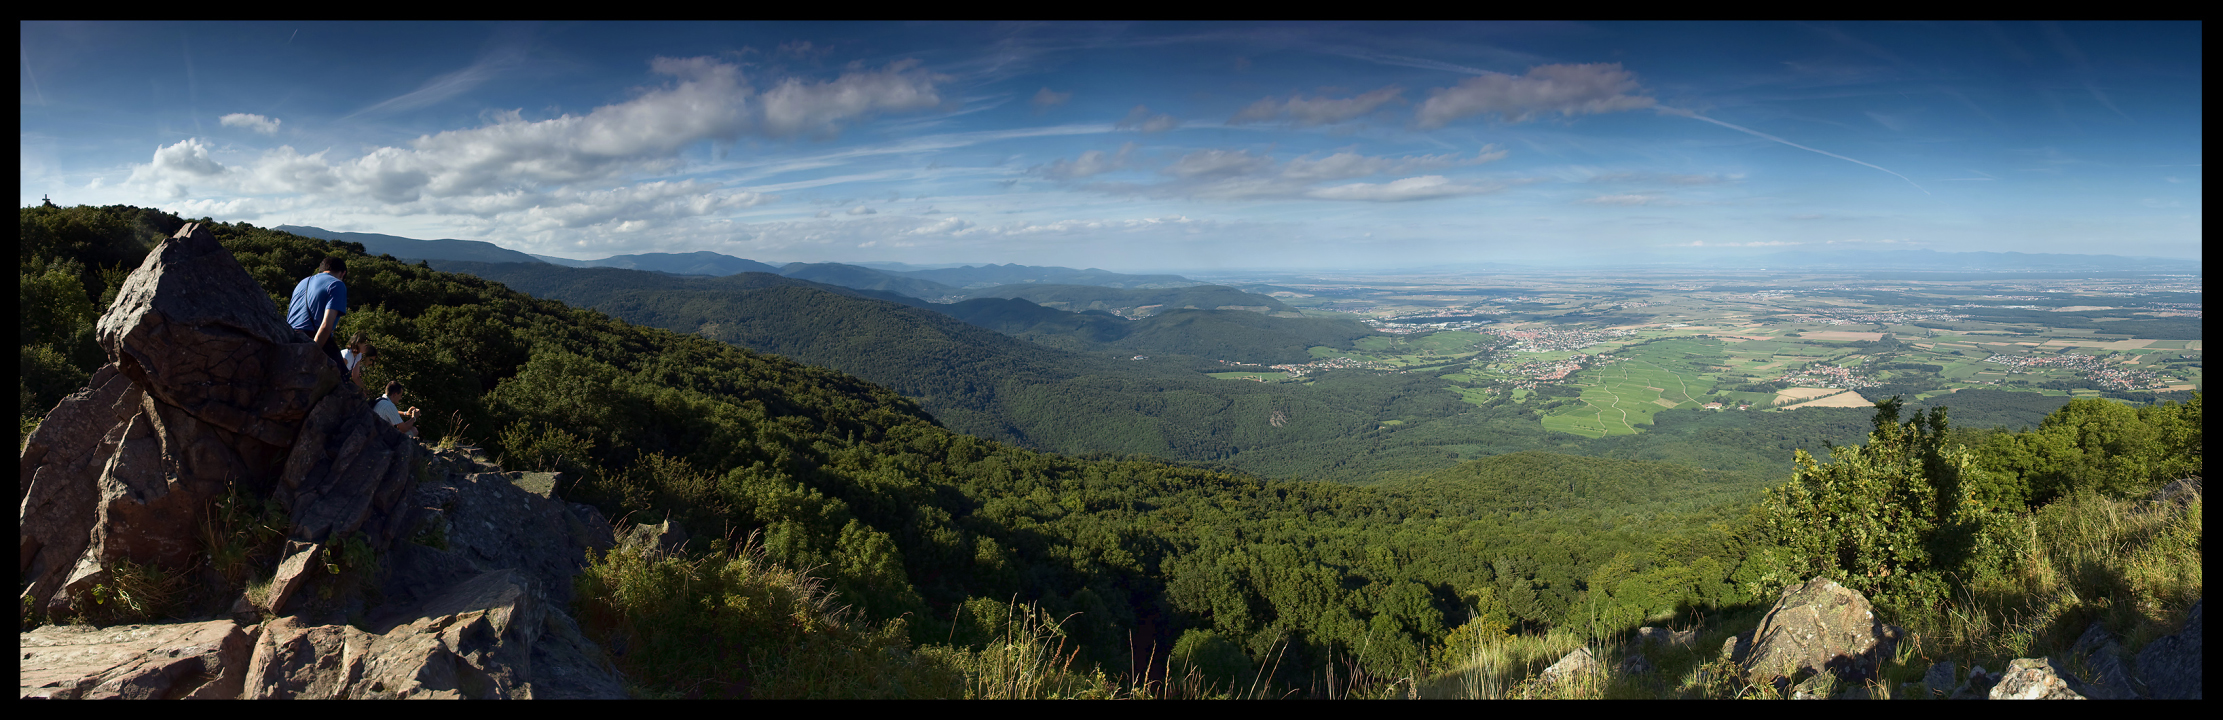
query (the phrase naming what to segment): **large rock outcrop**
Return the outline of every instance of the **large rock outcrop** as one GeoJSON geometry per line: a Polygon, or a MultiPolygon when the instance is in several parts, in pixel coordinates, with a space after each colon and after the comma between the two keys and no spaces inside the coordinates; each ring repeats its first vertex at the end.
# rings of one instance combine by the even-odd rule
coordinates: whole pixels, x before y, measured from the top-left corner
{"type": "Polygon", "coordinates": [[[1795,681],[1826,672],[1853,686],[1876,677],[1882,660],[1892,653],[1897,631],[1880,623],[1864,595],[1819,576],[1802,585],[1787,588],[1761,621],[1744,665],[1753,680],[1781,679],[1795,681]]]}
{"type": "MultiPolygon", "coordinates": [[[[273,495],[291,511],[291,553],[296,567],[336,536],[362,531],[376,548],[390,545],[407,513],[396,511],[409,483],[415,444],[372,415],[363,396],[310,341],[282,322],[263,290],[205,228],[190,224],[154,249],[126,280],[95,332],[110,362],[95,373],[89,387],[63,400],[29,437],[19,459],[19,574],[24,604],[58,615],[80,614],[82,598],[119,560],[172,569],[186,568],[200,549],[197,531],[210,502],[237,482],[253,493],[273,495]]],[[[280,610],[305,569],[280,579],[273,605],[280,610]]]]}
{"type": "Polygon", "coordinates": [[[19,636],[19,698],[68,699],[226,699],[238,696],[245,680],[257,630],[225,619],[205,622],[161,625],[135,625],[98,628],[79,626],[47,626],[19,636]]]}
{"type": "Polygon", "coordinates": [[[2141,649],[2136,658],[2138,683],[2144,688],[2144,696],[2155,699],[2179,699],[2200,700],[2203,696],[2202,611],[2204,600],[2194,602],[2184,627],[2177,633],[2154,640],[2141,649]]]}
{"type": "Polygon", "coordinates": [[[19,584],[23,608],[56,618],[77,617],[120,560],[183,572],[204,549],[201,524],[212,501],[232,490],[276,500],[288,513],[288,538],[259,608],[243,599],[225,620],[111,627],[47,626],[19,635],[21,697],[236,698],[624,698],[623,684],[602,652],[564,611],[588,549],[613,546],[610,524],[593,508],[560,500],[561,477],[547,473],[504,473],[478,453],[430,453],[373,415],[364,397],[309,340],[283,323],[263,290],[206,230],[190,224],[156,248],[128,279],[96,329],[109,361],[84,389],[61,402],[28,438],[19,462],[19,584]],[[325,549],[358,537],[376,554],[377,574],[347,577],[366,593],[333,594],[341,579],[327,577],[325,549]],[[318,587],[306,602],[297,591],[318,587]]]}

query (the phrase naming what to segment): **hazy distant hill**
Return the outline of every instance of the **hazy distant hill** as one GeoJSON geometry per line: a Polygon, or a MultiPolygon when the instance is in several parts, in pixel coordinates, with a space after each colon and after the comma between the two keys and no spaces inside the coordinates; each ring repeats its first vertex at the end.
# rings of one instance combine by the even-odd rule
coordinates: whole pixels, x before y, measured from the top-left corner
{"type": "Polygon", "coordinates": [[[959,288],[929,280],[856,266],[836,263],[803,263],[797,262],[782,267],[777,271],[784,276],[844,287],[887,291],[921,299],[936,300],[960,294],[959,288]]]}
{"type": "Polygon", "coordinates": [[[604,267],[652,271],[685,275],[723,276],[746,272],[779,273],[778,268],[764,263],[707,251],[689,253],[650,253],[614,256],[598,260],[580,261],[582,267],[604,267]]]}
{"type": "Polygon", "coordinates": [[[304,226],[280,225],[273,230],[320,239],[362,243],[368,255],[384,254],[407,260],[454,260],[483,262],[530,263],[537,264],[545,262],[532,255],[503,248],[487,242],[453,239],[422,240],[372,233],[339,232],[304,226]]]}
{"type": "Polygon", "coordinates": [[[1011,284],[1048,284],[1089,285],[1120,288],[1166,288],[1185,287],[1206,284],[1176,275],[1133,275],[1094,269],[1078,270],[1061,266],[989,265],[951,268],[911,270],[907,269],[889,270],[900,274],[962,288],[980,288],[1011,284]]]}
{"type": "Polygon", "coordinates": [[[1019,284],[993,287],[963,293],[967,298],[1023,298],[1042,306],[1071,311],[1102,310],[1130,317],[1139,317],[1176,309],[1217,309],[1244,310],[1293,317],[1300,316],[1295,310],[1274,298],[1216,285],[1201,285],[1178,288],[1156,288],[1128,289],[1082,285],[1019,284]]]}

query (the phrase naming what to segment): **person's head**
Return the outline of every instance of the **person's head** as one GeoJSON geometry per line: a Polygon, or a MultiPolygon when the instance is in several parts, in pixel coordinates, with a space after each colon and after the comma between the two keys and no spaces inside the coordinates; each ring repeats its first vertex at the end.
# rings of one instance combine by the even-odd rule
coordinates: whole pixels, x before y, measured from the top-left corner
{"type": "Polygon", "coordinates": [[[323,273],[331,273],[337,276],[344,276],[347,270],[344,259],[336,256],[327,256],[320,263],[318,267],[318,272],[323,273]]]}
{"type": "Polygon", "coordinates": [[[375,346],[367,342],[362,344],[361,357],[361,362],[366,364],[371,362],[377,358],[379,353],[375,346]]]}
{"type": "Polygon", "coordinates": [[[362,352],[369,347],[367,339],[367,334],[359,331],[353,334],[348,344],[349,348],[358,352],[362,352]]]}
{"type": "Polygon", "coordinates": [[[390,380],[385,387],[384,396],[395,400],[398,404],[398,400],[403,388],[402,384],[396,380],[390,380]]]}

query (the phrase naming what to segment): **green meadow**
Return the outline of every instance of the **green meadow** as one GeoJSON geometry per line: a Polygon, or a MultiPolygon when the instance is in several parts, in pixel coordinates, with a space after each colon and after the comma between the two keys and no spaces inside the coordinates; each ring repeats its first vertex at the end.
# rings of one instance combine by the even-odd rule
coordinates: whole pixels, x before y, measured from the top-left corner
{"type": "Polygon", "coordinates": [[[1581,390],[1580,403],[1556,409],[1541,418],[1545,429],[1593,437],[1634,434],[1662,409],[1700,407],[1706,402],[1703,398],[1714,390],[1714,376],[1700,368],[1720,365],[1724,344],[1712,339],[1676,338],[1631,346],[1616,355],[1615,361],[1579,371],[1568,385],[1581,390]]]}

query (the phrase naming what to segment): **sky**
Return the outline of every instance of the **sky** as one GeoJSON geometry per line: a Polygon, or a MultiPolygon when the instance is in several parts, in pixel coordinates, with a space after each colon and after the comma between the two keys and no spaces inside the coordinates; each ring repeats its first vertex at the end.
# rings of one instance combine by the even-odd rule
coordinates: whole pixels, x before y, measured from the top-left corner
{"type": "Polygon", "coordinates": [[[706,250],[768,262],[1020,263],[1135,271],[1388,268],[1491,263],[1581,264],[1636,257],[1688,262],[1759,252],[1876,248],[2201,257],[2201,26],[2197,23],[74,23],[20,22],[20,203],[154,206],[190,218],[477,241],[566,258],[706,250]]]}

